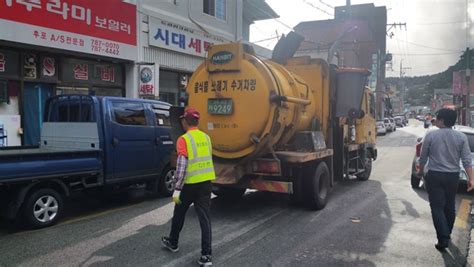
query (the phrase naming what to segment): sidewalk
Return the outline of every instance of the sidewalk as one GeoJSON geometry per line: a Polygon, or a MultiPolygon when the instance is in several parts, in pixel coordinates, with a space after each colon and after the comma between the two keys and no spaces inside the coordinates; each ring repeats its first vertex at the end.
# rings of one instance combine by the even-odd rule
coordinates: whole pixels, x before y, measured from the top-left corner
{"type": "Polygon", "coordinates": [[[473,224],[474,220],[474,208],[471,202],[471,209],[469,219],[470,217],[469,224],[471,226],[469,242],[468,247],[467,257],[467,261],[466,266],[474,266],[474,228],[472,224],[473,224]]]}

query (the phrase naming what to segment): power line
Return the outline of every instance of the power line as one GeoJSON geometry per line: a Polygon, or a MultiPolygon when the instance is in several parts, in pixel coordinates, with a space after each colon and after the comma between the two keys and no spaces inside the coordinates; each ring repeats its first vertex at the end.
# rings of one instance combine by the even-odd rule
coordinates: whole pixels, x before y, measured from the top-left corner
{"type": "Polygon", "coordinates": [[[280,38],[278,37],[280,36],[272,36],[274,37],[270,37],[268,38],[255,41],[253,41],[253,43],[257,43],[271,40],[276,39],[280,38]]]}
{"type": "Polygon", "coordinates": [[[392,55],[403,56],[429,56],[446,55],[451,55],[463,53],[465,51],[458,51],[460,52],[443,53],[425,53],[415,54],[401,53],[403,54],[395,53],[391,53],[392,55]]]}
{"type": "Polygon", "coordinates": [[[324,5],[332,9],[334,9],[334,6],[332,6],[321,0],[318,1],[320,2],[324,5]]]}
{"type": "Polygon", "coordinates": [[[432,47],[416,43],[408,41],[409,40],[403,40],[395,38],[391,38],[394,39],[398,41],[407,43],[417,46],[431,49],[443,51],[457,52],[458,50],[447,49],[441,48],[432,47]]]}
{"type": "Polygon", "coordinates": [[[453,21],[451,22],[439,22],[423,23],[413,23],[414,25],[423,26],[439,25],[443,25],[460,24],[464,24],[468,21],[453,21]]]}
{"type": "MultiPolygon", "coordinates": [[[[276,21],[290,30],[300,34],[300,35],[304,37],[304,41],[310,43],[320,45],[324,45],[324,43],[312,40],[305,37],[305,34],[301,33],[297,31],[292,27],[284,23],[276,18],[272,18],[272,19],[276,21]]],[[[259,8],[258,8],[260,11],[270,16],[271,17],[271,13],[270,15],[266,10],[259,8]]],[[[276,38],[274,37],[269,37],[268,41],[269,40],[280,38],[277,36],[276,38]]],[[[261,41],[257,41],[257,42],[261,42],[266,40],[259,40],[261,41]]],[[[306,2],[307,1],[303,0],[302,1],[306,3],[306,2]]]]}
{"type": "Polygon", "coordinates": [[[305,0],[302,0],[304,3],[324,13],[328,15],[333,16],[333,14],[309,2],[305,0]]]}

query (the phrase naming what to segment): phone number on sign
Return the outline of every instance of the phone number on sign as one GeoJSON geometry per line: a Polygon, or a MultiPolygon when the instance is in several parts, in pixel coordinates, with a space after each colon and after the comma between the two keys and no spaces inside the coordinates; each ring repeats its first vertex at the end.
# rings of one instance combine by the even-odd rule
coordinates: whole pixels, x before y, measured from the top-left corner
{"type": "Polygon", "coordinates": [[[98,40],[92,40],[91,44],[91,48],[93,52],[97,52],[109,54],[114,55],[119,55],[120,51],[120,45],[116,43],[112,42],[105,42],[98,40]]]}

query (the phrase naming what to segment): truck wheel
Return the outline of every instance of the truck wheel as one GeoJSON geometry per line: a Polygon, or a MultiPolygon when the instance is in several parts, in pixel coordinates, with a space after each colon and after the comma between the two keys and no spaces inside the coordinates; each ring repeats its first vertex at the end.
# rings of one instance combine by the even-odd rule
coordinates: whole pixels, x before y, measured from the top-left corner
{"type": "Polygon", "coordinates": [[[241,198],[244,194],[245,194],[246,190],[245,188],[237,188],[223,187],[219,187],[211,192],[220,198],[226,200],[233,200],[241,198]]]}
{"type": "Polygon", "coordinates": [[[159,179],[158,192],[159,196],[167,197],[172,196],[172,195],[174,191],[174,187],[173,178],[175,174],[175,169],[170,167],[166,167],[164,171],[162,173],[159,179]]]}
{"type": "Polygon", "coordinates": [[[414,175],[412,175],[411,178],[411,187],[414,189],[419,189],[420,187],[420,185],[421,179],[420,179],[414,175]]]}
{"type": "Polygon", "coordinates": [[[33,228],[41,228],[50,226],[55,224],[58,220],[62,214],[63,210],[63,201],[61,195],[56,191],[50,188],[41,188],[37,190],[32,192],[26,199],[23,208],[23,216],[26,221],[27,225],[33,228]]]}
{"type": "Polygon", "coordinates": [[[303,199],[301,182],[304,177],[301,177],[300,170],[297,170],[298,173],[299,174],[292,178],[293,188],[293,192],[294,193],[290,194],[290,199],[291,203],[295,205],[299,205],[303,204],[303,199]]]}
{"type": "Polygon", "coordinates": [[[365,171],[364,172],[357,175],[356,175],[358,180],[361,181],[367,181],[369,178],[371,174],[372,168],[372,159],[367,157],[366,158],[364,163],[364,167],[365,171]]]}
{"type": "Polygon", "coordinates": [[[318,165],[315,172],[312,164],[305,167],[304,173],[305,177],[304,178],[304,201],[309,208],[315,210],[319,210],[324,208],[327,202],[328,194],[329,193],[330,175],[329,170],[325,162],[318,163],[318,165]]]}

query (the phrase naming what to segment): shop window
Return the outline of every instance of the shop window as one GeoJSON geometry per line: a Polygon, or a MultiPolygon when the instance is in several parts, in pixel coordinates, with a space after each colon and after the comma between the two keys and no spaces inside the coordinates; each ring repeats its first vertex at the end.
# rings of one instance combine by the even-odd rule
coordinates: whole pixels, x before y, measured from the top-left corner
{"type": "Polygon", "coordinates": [[[7,82],[5,81],[0,81],[0,103],[5,103],[9,102],[8,92],[7,87],[7,82]]]}
{"type": "Polygon", "coordinates": [[[66,97],[61,97],[52,99],[48,104],[48,112],[47,116],[46,121],[51,122],[95,122],[95,117],[93,111],[93,104],[92,100],[88,97],[76,96],[68,96],[66,97]]]}
{"type": "Polygon", "coordinates": [[[98,88],[94,87],[92,90],[96,96],[115,96],[120,97],[124,96],[123,91],[122,89],[118,88],[98,88]]]}
{"type": "Polygon", "coordinates": [[[162,101],[169,103],[175,106],[177,105],[177,94],[175,93],[164,92],[160,92],[159,100],[162,101]]]}
{"type": "Polygon", "coordinates": [[[56,90],[56,95],[65,95],[69,94],[84,95],[89,95],[89,90],[87,87],[83,88],[79,87],[57,87],[56,90]]]}
{"type": "Polygon", "coordinates": [[[146,120],[144,107],[142,104],[136,103],[117,102],[113,102],[112,105],[114,117],[116,122],[123,125],[147,125],[146,120]]]}
{"type": "Polygon", "coordinates": [[[204,0],[203,3],[203,11],[204,13],[215,17],[222,20],[226,20],[226,0],[204,0]]]}

